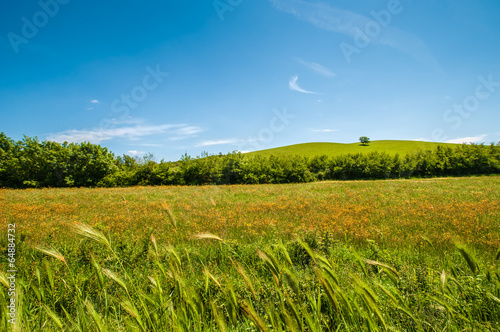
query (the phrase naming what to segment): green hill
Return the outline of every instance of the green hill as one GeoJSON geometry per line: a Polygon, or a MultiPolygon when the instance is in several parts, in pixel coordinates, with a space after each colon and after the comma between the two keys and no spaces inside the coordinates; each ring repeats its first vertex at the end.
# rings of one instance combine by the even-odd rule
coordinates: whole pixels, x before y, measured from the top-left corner
{"type": "Polygon", "coordinates": [[[373,141],[367,146],[363,146],[359,143],[308,143],[298,144],[275,148],[257,151],[248,153],[248,155],[259,155],[263,156],[278,155],[286,155],[295,154],[312,157],[310,156],[323,155],[334,156],[351,153],[366,153],[376,151],[381,152],[385,152],[392,155],[398,153],[402,155],[419,150],[434,150],[438,145],[449,146],[456,146],[456,144],[446,143],[440,143],[416,141],[390,140],[381,140],[377,141],[373,141]]]}

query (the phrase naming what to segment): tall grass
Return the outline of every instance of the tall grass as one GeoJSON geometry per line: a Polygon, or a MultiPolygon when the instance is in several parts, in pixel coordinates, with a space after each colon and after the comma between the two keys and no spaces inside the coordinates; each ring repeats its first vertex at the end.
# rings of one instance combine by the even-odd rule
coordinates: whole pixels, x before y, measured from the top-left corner
{"type": "MultiPolygon", "coordinates": [[[[408,253],[385,252],[386,262],[365,258],[369,251],[359,251],[340,242],[328,248],[320,248],[310,236],[285,243],[278,241],[261,246],[254,244],[236,248],[216,235],[208,233],[199,234],[191,245],[172,247],[151,237],[146,251],[136,249],[133,253],[142,257],[141,265],[133,264],[130,257],[122,256],[109,238],[86,224],[75,228],[81,239],[76,248],[66,248],[66,254],[52,248],[33,248],[25,252],[44,262],[44,270],[37,268],[34,276],[21,272],[17,329],[24,331],[51,330],[88,331],[388,331],[496,330],[500,328],[500,277],[497,257],[480,262],[469,249],[457,244],[456,257],[447,257],[440,268],[426,268],[426,264],[415,264],[408,253]],[[90,265],[81,265],[76,256],[84,250],[84,256],[90,256],[90,265]],[[402,259],[407,259],[407,263],[397,263],[402,259]]],[[[1,310],[0,330],[13,328],[7,321],[5,304],[1,310]]],[[[2,291],[2,303],[8,300],[2,291]]]]}

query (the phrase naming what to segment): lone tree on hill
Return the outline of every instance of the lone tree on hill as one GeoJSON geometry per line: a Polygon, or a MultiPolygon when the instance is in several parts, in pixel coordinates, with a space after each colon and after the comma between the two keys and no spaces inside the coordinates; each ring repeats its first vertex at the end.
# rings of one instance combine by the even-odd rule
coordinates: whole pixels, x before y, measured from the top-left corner
{"type": "Polygon", "coordinates": [[[370,143],[370,139],[368,137],[364,136],[360,137],[359,139],[361,143],[361,145],[365,146],[369,144],[370,143]]]}

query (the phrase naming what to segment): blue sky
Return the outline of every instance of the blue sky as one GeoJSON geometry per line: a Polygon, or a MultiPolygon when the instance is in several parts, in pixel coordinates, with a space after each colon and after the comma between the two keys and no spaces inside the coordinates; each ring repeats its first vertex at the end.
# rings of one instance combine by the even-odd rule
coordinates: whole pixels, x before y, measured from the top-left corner
{"type": "Polygon", "coordinates": [[[0,13],[0,131],[17,140],[26,135],[46,140],[99,143],[117,154],[141,155],[152,152],[157,159],[176,160],[185,153],[195,156],[204,151],[211,153],[256,150],[304,142],[356,142],[361,135],[373,140],[390,139],[451,142],[496,142],[500,140],[500,42],[500,3],[496,0],[420,0],[321,1],[297,0],[117,1],[42,0],[38,1],[3,1],[0,13]]]}

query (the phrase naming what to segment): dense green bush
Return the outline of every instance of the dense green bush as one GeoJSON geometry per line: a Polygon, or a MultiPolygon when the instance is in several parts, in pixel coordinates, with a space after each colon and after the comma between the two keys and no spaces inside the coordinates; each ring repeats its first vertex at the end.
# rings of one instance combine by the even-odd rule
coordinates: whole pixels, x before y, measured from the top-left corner
{"type": "Polygon", "coordinates": [[[225,155],[209,155],[205,153],[195,158],[185,155],[177,162],[154,161],[151,155],[139,160],[126,155],[117,157],[105,148],[98,145],[88,143],[74,144],[49,142],[27,137],[17,142],[0,133],[0,187],[18,188],[37,187],[86,187],[99,186],[106,187],[144,185],[184,185],[229,184],[293,183],[327,180],[379,179],[442,176],[463,176],[500,173],[500,144],[476,145],[439,146],[434,150],[420,150],[403,156],[399,155],[392,156],[383,152],[359,153],[329,157],[325,155],[309,158],[297,155],[279,156],[272,155],[268,157],[246,155],[235,151],[225,155]]]}
{"type": "Polygon", "coordinates": [[[7,137],[4,133],[0,133],[0,187],[24,188],[29,187],[47,187],[96,186],[107,176],[119,171],[115,157],[108,149],[97,145],[88,143],[74,144],[63,144],[47,141],[41,142],[36,138],[30,138],[25,136],[23,140],[16,142],[7,137]]]}

